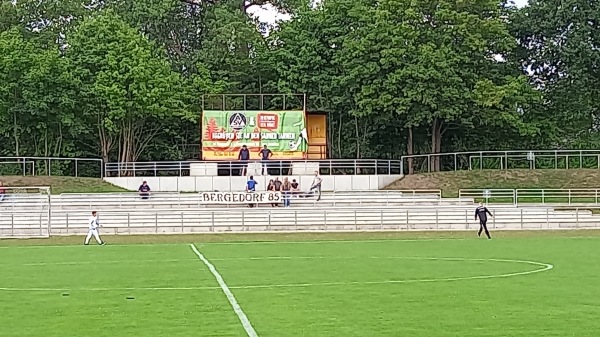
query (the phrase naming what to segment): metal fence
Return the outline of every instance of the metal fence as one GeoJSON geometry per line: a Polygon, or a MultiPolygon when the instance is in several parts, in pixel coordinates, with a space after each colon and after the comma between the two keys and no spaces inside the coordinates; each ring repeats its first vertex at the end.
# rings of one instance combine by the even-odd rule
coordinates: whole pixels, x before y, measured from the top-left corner
{"type": "Polygon", "coordinates": [[[52,218],[52,214],[50,198],[50,189],[47,187],[12,187],[8,186],[1,189],[5,192],[0,194],[0,237],[13,237],[17,236],[36,237],[46,237],[50,235],[50,229],[52,218]]]}
{"type": "Polygon", "coordinates": [[[12,176],[16,175],[25,176],[63,176],[86,177],[103,177],[103,160],[96,158],[73,158],[51,157],[0,157],[0,176],[12,176]]]}
{"type": "MultiPolygon", "coordinates": [[[[347,210],[331,209],[327,210],[295,209],[294,210],[248,211],[222,211],[166,212],[116,212],[101,215],[100,220],[103,234],[182,234],[238,232],[291,232],[314,231],[328,232],[343,231],[381,231],[466,230],[479,229],[479,223],[474,220],[472,209],[453,210],[431,209],[361,209],[347,210]]],[[[541,209],[513,208],[492,210],[494,217],[489,220],[488,227],[492,229],[507,230],[533,230],[593,228],[600,228],[600,216],[595,215],[588,209],[575,208],[569,211],[558,211],[548,208],[541,209]]],[[[63,235],[82,234],[87,232],[84,216],[58,212],[54,217],[51,231],[52,235],[63,235]]]]}
{"type": "MultiPolygon", "coordinates": [[[[332,159],[330,160],[305,160],[283,161],[270,160],[266,162],[257,161],[253,161],[247,164],[257,164],[260,168],[263,164],[267,165],[267,170],[270,175],[291,175],[293,165],[298,164],[308,167],[315,167],[323,175],[390,175],[402,173],[402,162],[398,160],[360,159],[332,159]]],[[[130,162],[126,163],[118,162],[113,162],[105,163],[104,171],[106,176],[190,176],[190,164],[208,164],[217,165],[217,169],[216,174],[220,176],[240,176],[243,168],[246,164],[236,161],[209,162],[199,161],[173,161],[169,162],[130,162]]]]}
{"type": "Polygon", "coordinates": [[[514,205],[523,206],[539,204],[548,205],[564,205],[568,206],[575,205],[600,205],[600,189],[461,189],[459,192],[459,198],[473,198],[474,200],[489,203],[509,203],[514,205]]]}
{"type": "MultiPolygon", "coordinates": [[[[290,175],[293,164],[299,163],[316,166],[322,175],[377,175],[408,174],[411,161],[414,173],[436,172],[435,162],[439,160],[439,171],[446,171],[496,169],[574,169],[579,168],[600,169],[600,150],[512,150],[510,151],[478,151],[402,156],[400,160],[366,159],[334,159],[324,160],[268,161],[268,172],[272,175],[290,175]]],[[[217,175],[224,176],[232,176],[241,175],[243,165],[238,161],[209,162],[195,161],[159,161],[155,162],[135,162],[123,163],[115,162],[105,163],[104,169],[106,176],[190,176],[190,163],[204,163],[217,164],[217,175]]],[[[253,162],[262,165],[260,161],[253,162]]]]}
{"type": "MultiPolygon", "coordinates": [[[[268,161],[268,173],[272,175],[290,175],[293,164],[304,164],[308,167],[317,167],[321,175],[384,175],[405,174],[409,172],[408,166],[412,160],[413,173],[436,172],[435,162],[439,161],[439,171],[498,169],[573,169],[577,168],[600,169],[600,150],[512,150],[510,151],[477,151],[403,156],[398,160],[376,159],[340,159],[318,160],[268,161]]],[[[110,176],[190,176],[190,164],[195,163],[217,164],[216,175],[225,176],[241,175],[242,165],[239,161],[210,162],[194,161],[116,162],[104,163],[102,159],[96,158],[27,157],[0,157],[0,175],[97,177],[110,176]]],[[[263,162],[254,161],[258,166],[263,162]]]]}
{"type": "Polygon", "coordinates": [[[480,199],[494,204],[490,208],[494,216],[489,222],[491,229],[551,229],[600,228],[600,205],[598,201],[599,190],[460,190],[458,199],[440,198],[436,191],[377,192],[328,194],[332,201],[325,198],[319,202],[309,201],[303,204],[293,204],[293,208],[272,208],[267,205],[257,208],[200,208],[196,194],[175,193],[155,195],[156,199],[142,200],[135,193],[125,193],[117,195],[103,194],[66,194],[50,197],[31,188],[19,194],[11,190],[13,198],[0,202],[0,236],[4,237],[82,234],[87,231],[87,221],[90,209],[96,210],[101,206],[100,219],[104,234],[163,234],[233,232],[330,231],[409,230],[467,230],[477,228],[478,224],[474,217],[473,199],[480,199]],[[178,208],[190,201],[190,208],[178,208]],[[461,198],[470,201],[461,204],[461,198]]]}
{"type": "Polygon", "coordinates": [[[439,167],[440,171],[474,170],[491,169],[575,169],[579,168],[600,169],[600,150],[513,150],[509,151],[478,151],[402,156],[403,174],[408,173],[409,159],[412,159],[414,173],[435,172],[434,162],[439,161],[439,167]]]}

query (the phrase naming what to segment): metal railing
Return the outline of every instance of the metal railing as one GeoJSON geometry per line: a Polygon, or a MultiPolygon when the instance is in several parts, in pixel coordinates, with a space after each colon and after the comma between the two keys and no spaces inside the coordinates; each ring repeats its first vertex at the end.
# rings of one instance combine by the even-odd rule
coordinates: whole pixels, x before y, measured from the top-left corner
{"type": "MultiPolygon", "coordinates": [[[[414,173],[435,172],[435,161],[439,161],[439,171],[498,169],[570,169],[579,168],[600,169],[600,150],[511,150],[509,151],[476,151],[403,156],[398,160],[362,159],[299,160],[289,161],[268,161],[268,170],[271,175],[290,175],[293,163],[304,163],[317,166],[322,175],[360,175],[364,174],[375,175],[409,174],[408,166],[411,158],[414,173]]],[[[242,164],[238,161],[207,162],[199,161],[158,161],[156,162],[139,162],[121,163],[115,162],[105,163],[104,169],[106,176],[190,176],[190,163],[208,163],[217,165],[217,175],[228,176],[241,175],[242,164]]],[[[262,164],[259,160],[251,163],[262,164]]]]}
{"type": "MultiPolygon", "coordinates": [[[[321,175],[388,175],[409,173],[408,164],[412,158],[413,173],[432,172],[436,170],[435,162],[439,161],[439,171],[495,169],[570,169],[577,168],[600,169],[600,150],[512,150],[508,151],[476,151],[403,156],[398,160],[370,159],[349,159],[270,161],[268,169],[271,175],[289,175],[294,162],[317,166],[321,175]]],[[[204,163],[217,164],[217,175],[228,176],[240,175],[242,166],[239,161],[221,162],[180,161],[130,162],[114,162],[104,163],[102,159],[96,158],[27,157],[0,157],[0,175],[100,177],[107,176],[190,176],[190,163],[204,163]]],[[[256,164],[261,165],[261,161],[255,161],[256,164]]]]}
{"type": "MultiPolygon", "coordinates": [[[[396,210],[387,208],[346,210],[335,209],[295,210],[282,209],[265,212],[257,210],[214,210],[186,212],[146,212],[142,210],[134,212],[119,212],[103,213],[100,217],[102,234],[179,234],[233,232],[270,232],[315,231],[329,232],[342,231],[431,230],[476,230],[480,225],[474,220],[473,209],[408,209],[396,210]]],[[[492,209],[493,216],[488,223],[489,229],[514,230],[600,228],[600,215],[594,215],[590,208],[575,208],[571,210],[559,211],[548,208],[531,209],[527,208],[492,209]]],[[[87,214],[83,213],[55,212],[52,217],[51,235],[67,235],[87,233],[87,214]]],[[[17,236],[39,230],[37,225],[26,225],[6,221],[0,224],[0,235],[9,236],[17,236]]]]}
{"type": "Polygon", "coordinates": [[[75,158],[53,157],[0,157],[0,175],[42,176],[63,176],[86,177],[103,177],[103,160],[98,158],[75,158]]]}
{"type": "Polygon", "coordinates": [[[471,198],[476,201],[480,201],[488,203],[509,203],[515,205],[523,206],[535,204],[554,205],[600,205],[600,189],[461,189],[459,192],[459,198],[471,198]]]}
{"type": "Polygon", "coordinates": [[[49,187],[13,187],[7,186],[2,188],[5,193],[0,194],[0,237],[12,237],[16,236],[37,237],[45,237],[49,236],[52,216],[49,187]]]}
{"type": "MultiPolygon", "coordinates": [[[[323,175],[385,175],[402,174],[402,162],[398,160],[360,159],[332,159],[330,160],[296,160],[284,161],[270,160],[265,162],[259,161],[252,161],[248,163],[258,165],[259,169],[264,162],[267,166],[267,170],[270,175],[291,175],[293,165],[298,164],[303,164],[309,169],[314,167],[323,175]]],[[[205,164],[216,165],[216,175],[225,176],[240,176],[243,168],[246,164],[236,161],[209,162],[203,161],[173,161],[171,162],[113,162],[105,163],[104,171],[106,176],[190,176],[190,164],[205,164]]]]}
{"type": "Polygon", "coordinates": [[[491,169],[572,169],[579,168],[600,169],[600,150],[512,150],[508,151],[478,151],[402,156],[403,174],[408,174],[409,158],[413,161],[414,173],[432,172],[436,171],[434,161],[440,161],[439,167],[440,171],[474,170],[491,169]]]}

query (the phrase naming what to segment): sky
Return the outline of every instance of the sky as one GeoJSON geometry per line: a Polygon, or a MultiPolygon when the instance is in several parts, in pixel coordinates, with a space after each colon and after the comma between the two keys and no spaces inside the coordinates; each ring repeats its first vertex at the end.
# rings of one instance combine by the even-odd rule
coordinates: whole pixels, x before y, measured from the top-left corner
{"type": "MultiPolygon", "coordinates": [[[[283,15],[279,13],[274,9],[270,6],[266,6],[262,7],[255,6],[250,12],[255,15],[259,17],[261,21],[266,22],[272,24],[279,20],[284,20],[290,17],[286,16],[288,15],[283,15]]],[[[524,7],[528,2],[528,0],[513,0],[518,7],[524,7]]]]}

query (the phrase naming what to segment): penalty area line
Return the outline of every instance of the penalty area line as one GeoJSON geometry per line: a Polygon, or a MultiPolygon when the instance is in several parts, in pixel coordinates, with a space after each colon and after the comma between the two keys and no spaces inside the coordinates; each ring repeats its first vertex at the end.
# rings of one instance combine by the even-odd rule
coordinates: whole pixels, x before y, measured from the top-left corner
{"type": "Polygon", "coordinates": [[[220,274],[219,274],[214,265],[209,262],[204,256],[196,247],[194,244],[190,244],[190,246],[193,251],[204,264],[206,265],[217,281],[220,287],[225,294],[234,311],[238,317],[248,336],[251,337],[258,337],[258,335],[254,329],[252,325],[231,291],[220,274]]]}

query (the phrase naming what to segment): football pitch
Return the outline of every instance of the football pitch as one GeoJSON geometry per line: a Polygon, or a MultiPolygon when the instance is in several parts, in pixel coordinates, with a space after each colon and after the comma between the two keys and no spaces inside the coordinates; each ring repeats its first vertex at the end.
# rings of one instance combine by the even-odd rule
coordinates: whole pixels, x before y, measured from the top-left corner
{"type": "Polygon", "coordinates": [[[494,240],[477,239],[472,232],[449,235],[438,233],[416,234],[412,233],[390,234],[362,233],[342,236],[314,235],[269,236],[267,241],[255,241],[256,236],[220,236],[218,241],[204,237],[180,237],[169,243],[150,244],[152,237],[143,238],[144,244],[134,244],[121,237],[105,246],[65,244],[62,240],[58,245],[29,245],[25,242],[0,243],[0,333],[4,337],[42,336],[46,337],[113,336],[182,336],[413,336],[417,337],[468,336],[597,336],[600,329],[600,232],[498,233],[494,240]]]}

